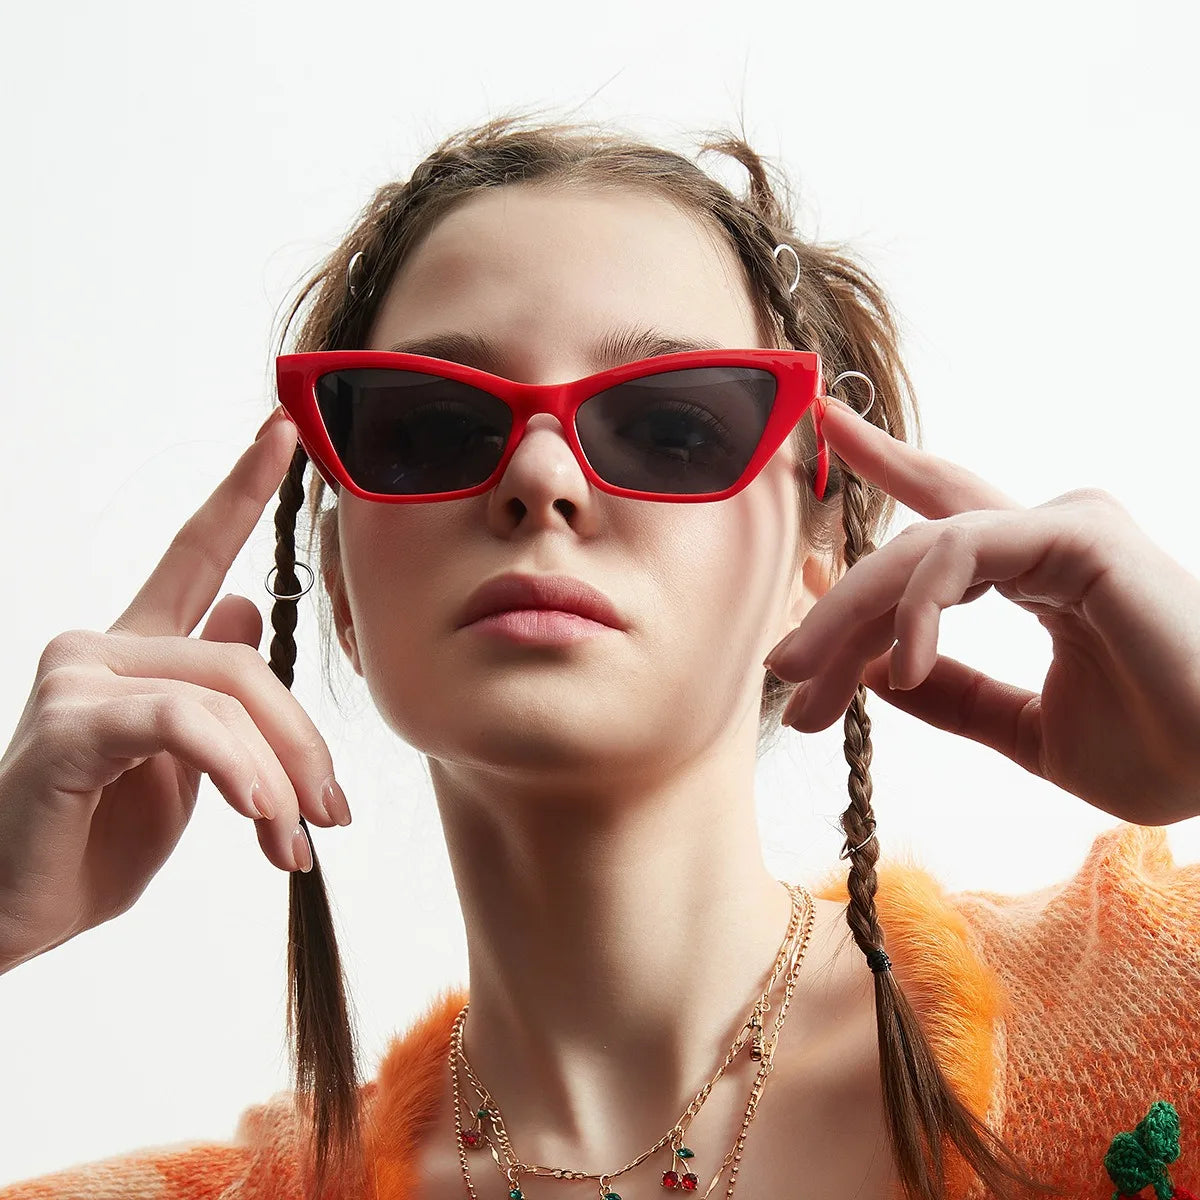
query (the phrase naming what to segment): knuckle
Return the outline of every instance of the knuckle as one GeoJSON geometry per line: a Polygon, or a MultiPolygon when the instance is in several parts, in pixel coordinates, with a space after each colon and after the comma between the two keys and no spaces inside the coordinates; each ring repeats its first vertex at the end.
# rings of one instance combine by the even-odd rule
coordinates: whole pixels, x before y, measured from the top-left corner
{"type": "Polygon", "coordinates": [[[296,722],[284,719],[267,740],[287,774],[293,779],[318,775],[323,778],[332,771],[331,763],[323,738],[296,722]]]}
{"type": "Polygon", "coordinates": [[[154,715],[155,733],[165,741],[170,741],[189,726],[194,719],[198,703],[189,697],[175,694],[163,694],[158,699],[154,715]]]}
{"type": "Polygon", "coordinates": [[[47,712],[71,705],[87,694],[94,694],[96,690],[96,679],[94,674],[72,664],[51,667],[38,681],[35,691],[35,701],[40,708],[47,712]]]}
{"type": "Polygon", "coordinates": [[[332,758],[324,738],[315,732],[300,735],[296,742],[296,752],[307,770],[324,776],[332,772],[332,758]]]}
{"type": "Polygon", "coordinates": [[[940,529],[935,539],[938,549],[943,552],[958,553],[962,551],[974,541],[974,535],[965,525],[956,523],[948,523],[940,529]]]}
{"type": "Polygon", "coordinates": [[[263,665],[263,660],[257,648],[243,642],[216,643],[218,654],[226,670],[235,676],[244,680],[256,678],[263,665]]]}
{"type": "Polygon", "coordinates": [[[235,661],[251,665],[257,670],[261,667],[263,660],[258,648],[248,643],[239,641],[234,643],[227,643],[235,661]]]}
{"type": "Polygon", "coordinates": [[[1110,491],[1097,487],[1084,487],[1069,491],[1064,498],[1077,502],[1107,509],[1123,509],[1121,503],[1110,491]]]}
{"type": "Polygon", "coordinates": [[[225,724],[236,723],[246,719],[247,715],[244,705],[237,697],[221,691],[212,691],[205,697],[205,705],[213,714],[225,724]]]}
{"type": "Polygon", "coordinates": [[[100,635],[90,630],[74,629],[60,633],[53,637],[43,650],[39,660],[39,671],[49,671],[63,663],[79,661],[93,654],[100,635]]]}

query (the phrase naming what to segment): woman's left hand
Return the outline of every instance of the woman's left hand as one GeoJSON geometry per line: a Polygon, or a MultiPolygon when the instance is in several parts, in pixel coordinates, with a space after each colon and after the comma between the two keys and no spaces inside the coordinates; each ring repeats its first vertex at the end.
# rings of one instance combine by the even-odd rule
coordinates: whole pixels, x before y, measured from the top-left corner
{"type": "Polygon", "coordinates": [[[785,681],[808,681],[790,701],[782,722],[807,733],[827,728],[845,713],[860,680],[890,703],[932,725],[989,745],[1026,769],[1124,821],[1156,827],[1200,815],[1200,582],[1145,535],[1118,501],[1100,489],[1078,489],[1029,509],[960,466],[891,437],[838,400],[826,400],[821,429],[831,447],[852,470],[924,517],[849,568],[768,657],[767,665],[785,681]],[[937,652],[941,610],[979,597],[990,587],[1035,616],[1052,637],[1053,657],[1040,694],[1007,684],[937,652]]]}

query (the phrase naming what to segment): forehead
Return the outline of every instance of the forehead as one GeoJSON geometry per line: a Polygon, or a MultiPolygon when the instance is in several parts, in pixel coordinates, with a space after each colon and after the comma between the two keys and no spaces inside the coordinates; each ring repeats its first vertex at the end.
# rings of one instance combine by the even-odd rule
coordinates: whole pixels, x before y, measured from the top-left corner
{"type": "Polygon", "coordinates": [[[479,333],[520,355],[537,346],[537,362],[543,366],[556,355],[565,360],[607,329],[635,324],[732,348],[762,345],[741,264],[724,237],[664,199],[641,191],[577,185],[562,187],[522,184],[482,190],[464,200],[439,220],[410,253],[384,298],[367,347],[383,349],[393,341],[452,331],[479,333]]]}

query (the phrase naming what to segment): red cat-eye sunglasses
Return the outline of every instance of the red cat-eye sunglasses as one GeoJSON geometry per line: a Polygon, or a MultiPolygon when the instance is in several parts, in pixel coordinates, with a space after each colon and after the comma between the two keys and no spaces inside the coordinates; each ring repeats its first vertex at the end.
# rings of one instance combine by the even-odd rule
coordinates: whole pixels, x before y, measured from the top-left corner
{"type": "MultiPolygon", "coordinates": [[[[630,498],[681,502],[720,501],[737,493],[755,478],[823,391],[821,359],[817,353],[774,349],[687,350],[632,362],[571,382],[541,385],[515,382],[465,365],[426,356],[382,351],[322,351],[277,357],[278,399],[297,426],[302,447],[328,485],[367,500],[394,503],[458,499],[482,493],[497,483],[533,415],[545,412],[557,418],[587,480],[605,492],[630,498]]],[[[828,448],[819,431],[823,405],[815,409],[818,457],[813,486],[816,498],[823,499],[829,470],[828,448]]]]}

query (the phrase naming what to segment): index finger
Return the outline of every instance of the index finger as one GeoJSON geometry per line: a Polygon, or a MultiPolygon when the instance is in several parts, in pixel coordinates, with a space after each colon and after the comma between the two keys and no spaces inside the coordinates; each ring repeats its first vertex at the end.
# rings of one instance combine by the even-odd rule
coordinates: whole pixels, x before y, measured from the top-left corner
{"type": "Polygon", "coordinates": [[[151,575],[108,632],[145,636],[190,635],[213,603],[236,556],[250,536],[271,497],[276,494],[290,465],[297,439],[296,426],[279,407],[256,441],[245,452],[201,507],[183,524],[151,575]]]}
{"type": "Polygon", "coordinates": [[[818,432],[850,469],[927,519],[938,519],[962,512],[983,509],[1021,509],[1026,507],[996,487],[958,464],[930,453],[896,438],[863,418],[845,403],[827,396],[818,432]]]}

